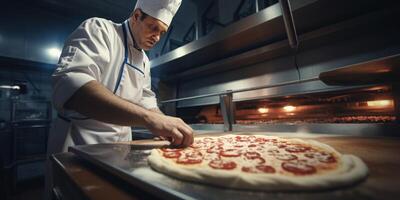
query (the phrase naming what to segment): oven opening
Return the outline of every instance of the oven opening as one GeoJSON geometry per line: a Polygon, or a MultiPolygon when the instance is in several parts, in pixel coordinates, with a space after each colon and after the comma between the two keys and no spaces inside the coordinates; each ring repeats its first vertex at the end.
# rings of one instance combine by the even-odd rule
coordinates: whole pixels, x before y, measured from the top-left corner
{"type": "MultiPolygon", "coordinates": [[[[395,104],[391,86],[377,86],[368,88],[339,91],[315,93],[276,97],[242,101],[234,101],[234,114],[235,124],[249,125],[254,124],[263,124],[288,123],[292,124],[311,123],[388,123],[396,121],[395,104]]],[[[182,108],[178,108],[177,112],[178,116],[184,119],[187,123],[194,124],[223,124],[223,119],[219,104],[212,105],[182,108]]]]}

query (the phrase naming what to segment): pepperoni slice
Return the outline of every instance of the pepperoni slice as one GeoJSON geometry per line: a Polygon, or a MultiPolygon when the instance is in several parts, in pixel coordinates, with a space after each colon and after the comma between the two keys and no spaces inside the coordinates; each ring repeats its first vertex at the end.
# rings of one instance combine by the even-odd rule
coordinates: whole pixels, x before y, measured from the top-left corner
{"type": "Polygon", "coordinates": [[[220,169],[231,170],[235,168],[236,168],[237,164],[236,163],[232,161],[216,160],[212,160],[208,165],[213,168],[216,169],[220,169]]]}
{"type": "Polygon", "coordinates": [[[185,157],[182,157],[178,158],[176,162],[180,164],[196,164],[201,163],[203,159],[201,158],[193,158],[185,157]]]}
{"type": "Polygon", "coordinates": [[[292,173],[296,175],[306,175],[313,174],[317,172],[317,168],[316,170],[315,167],[314,167],[305,163],[306,162],[283,162],[282,164],[282,168],[287,171],[292,173]]]}
{"type": "Polygon", "coordinates": [[[201,152],[197,151],[196,151],[185,152],[184,156],[180,157],[176,162],[180,164],[194,164],[201,163],[203,159],[203,156],[201,152]]]}
{"type": "Polygon", "coordinates": [[[169,158],[179,158],[181,155],[182,154],[178,151],[171,151],[169,152],[164,152],[163,155],[164,157],[169,158]]]}
{"type": "Polygon", "coordinates": [[[311,153],[306,153],[305,156],[309,158],[315,158],[319,161],[325,163],[335,163],[336,161],[336,159],[332,154],[324,152],[309,152],[311,153]]]}
{"type": "Polygon", "coordinates": [[[287,145],[278,143],[277,142],[275,146],[277,146],[279,148],[283,148],[287,147],[287,145]]]}
{"type": "Polygon", "coordinates": [[[248,137],[244,136],[236,136],[235,139],[236,141],[243,142],[248,142],[249,141],[248,137]]]}
{"type": "Polygon", "coordinates": [[[253,159],[258,161],[258,164],[262,164],[266,162],[264,158],[260,157],[255,158],[253,159]]]}
{"type": "Polygon", "coordinates": [[[256,166],[257,169],[265,173],[275,173],[276,171],[272,166],[266,165],[260,165],[256,166]]]}
{"type": "Polygon", "coordinates": [[[312,148],[298,145],[293,145],[295,146],[290,146],[285,148],[286,151],[292,153],[300,153],[305,152],[311,149],[312,148]]]}
{"type": "Polygon", "coordinates": [[[254,159],[262,156],[257,152],[247,152],[243,154],[245,155],[244,156],[249,159],[254,159]]]}
{"type": "Polygon", "coordinates": [[[274,154],[275,157],[280,160],[287,161],[293,160],[297,159],[297,156],[296,155],[288,154],[274,154]]]}
{"type": "Polygon", "coordinates": [[[224,157],[239,157],[241,154],[238,150],[234,149],[228,149],[226,150],[222,150],[220,151],[220,155],[224,157]]]}
{"type": "Polygon", "coordinates": [[[160,149],[164,152],[178,152],[183,150],[181,149],[177,149],[179,148],[174,149],[170,148],[162,148],[160,149]]]}
{"type": "Polygon", "coordinates": [[[266,173],[275,173],[276,171],[272,166],[266,165],[259,165],[255,167],[246,167],[246,166],[241,169],[242,171],[250,173],[257,173],[261,172],[266,173]]]}
{"type": "Polygon", "coordinates": [[[277,139],[269,139],[268,141],[273,143],[277,143],[278,142],[277,139]]]}
{"type": "Polygon", "coordinates": [[[316,168],[312,166],[302,162],[283,162],[281,166],[282,166],[283,169],[296,175],[308,175],[316,173],[316,168]]]}
{"type": "Polygon", "coordinates": [[[257,138],[256,137],[255,142],[262,143],[266,143],[268,140],[264,138],[259,138],[261,137],[257,138]]]}
{"type": "Polygon", "coordinates": [[[253,173],[257,173],[257,170],[255,168],[251,167],[242,167],[241,171],[242,170],[244,172],[253,173]]]}

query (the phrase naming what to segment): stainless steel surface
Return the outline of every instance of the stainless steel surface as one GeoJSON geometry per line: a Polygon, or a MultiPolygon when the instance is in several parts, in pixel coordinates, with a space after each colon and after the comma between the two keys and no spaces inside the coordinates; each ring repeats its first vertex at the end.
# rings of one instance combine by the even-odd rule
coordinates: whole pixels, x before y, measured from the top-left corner
{"type": "Polygon", "coordinates": [[[366,62],[364,62],[352,65],[346,67],[324,72],[319,75],[320,80],[329,85],[360,85],[371,84],[390,83],[398,81],[398,78],[400,74],[399,65],[400,67],[400,54],[390,56],[376,59],[366,62]]]}
{"type": "Polygon", "coordinates": [[[207,94],[189,97],[182,98],[176,99],[167,100],[160,102],[163,103],[168,103],[182,101],[188,100],[197,99],[215,96],[227,95],[237,93],[252,91],[256,90],[272,88],[286,86],[295,84],[299,84],[308,82],[315,81],[319,80],[318,76],[313,78],[301,80],[291,81],[276,84],[272,85],[269,85],[254,87],[247,88],[235,90],[230,90],[222,92],[207,94]]]}
{"type": "Polygon", "coordinates": [[[297,49],[299,44],[298,45],[298,41],[296,29],[293,17],[292,12],[291,6],[289,0],[279,0],[279,1],[281,8],[285,26],[286,32],[288,37],[289,43],[292,49],[297,49]]]}
{"type": "MultiPolygon", "coordinates": [[[[181,85],[181,93],[189,95],[186,97],[162,101],[163,104],[175,102],[178,102],[177,108],[196,106],[217,104],[220,102],[218,96],[224,94],[230,93],[223,89],[231,90],[229,88],[241,88],[232,90],[234,102],[255,99],[268,98],[318,92],[334,91],[338,90],[353,89],[371,86],[374,85],[352,86],[329,86],[320,81],[318,77],[312,77],[308,79],[289,81],[284,81],[289,77],[297,76],[294,71],[287,71],[282,73],[271,75],[252,77],[245,78],[240,80],[218,83],[216,80],[231,79],[227,77],[234,77],[243,74],[243,72],[238,71],[226,72],[224,77],[209,77],[208,82],[200,80],[191,84],[192,90],[189,89],[190,84],[181,85]],[[191,96],[188,94],[200,94],[191,96]],[[220,90],[223,92],[213,92],[220,90]]],[[[255,74],[259,70],[258,66],[254,68],[254,72],[244,72],[255,74]]]]}
{"type": "Polygon", "coordinates": [[[232,93],[228,93],[220,96],[220,101],[221,113],[223,117],[224,125],[224,130],[225,132],[230,131],[232,131],[232,126],[234,123],[234,105],[232,99],[232,93]]]}
{"type": "MultiPolygon", "coordinates": [[[[275,4],[236,23],[232,24],[221,30],[210,34],[194,42],[187,44],[151,61],[152,73],[159,75],[171,74],[207,64],[213,61],[221,59],[231,55],[278,41],[284,40],[286,34],[284,28],[281,11],[279,5],[275,4]]],[[[369,11],[378,9],[394,2],[386,1],[386,4],[381,1],[366,1],[358,0],[348,1],[342,0],[338,1],[314,0],[297,0],[291,2],[296,22],[298,33],[301,34],[320,27],[327,24],[333,23],[359,15],[369,11]]]]}
{"type": "MultiPolygon", "coordinates": [[[[299,134],[309,133],[314,134],[334,135],[351,136],[363,136],[367,137],[370,136],[379,137],[383,136],[392,137],[399,137],[400,125],[395,123],[390,123],[386,124],[380,123],[367,123],[363,124],[347,123],[326,123],[314,124],[310,123],[308,124],[263,124],[247,125],[233,124],[233,131],[248,132],[274,132],[277,134],[285,134],[290,133],[294,135],[299,134]]],[[[223,124],[191,124],[190,126],[194,129],[196,133],[201,132],[208,132],[223,131],[223,124]]]]}
{"type": "MultiPolygon", "coordinates": [[[[274,5],[261,11],[254,15],[249,16],[221,30],[209,34],[196,40],[159,57],[154,59],[150,63],[153,76],[154,75],[162,75],[168,72],[174,73],[197,66],[206,64],[213,60],[218,59],[225,56],[229,53],[242,49],[246,45],[248,49],[250,46],[259,45],[269,40],[276,40],[276,38],[282,38],[284,30],[284,26],[280,24],[280,20],[278,18],[280,15],[280,9],[278,5],[274,5]],[[276,29],[271,29],[265,34],[257,33],[255,27],[260,28],[265,30],[267,24],[276,26],[276,29]],[[196,56],[189,56],[194,52],[196,52],[196,56]],[[246,38],[247,42],[239,38],[246,38]]],[[[312,0],[307,3],[313,2],[312,0]]]]}
{"type": "MultiPolygon", "coordinates": [[[[170,95],[160,96],[162,100],[178,99],[183,100],[177,103],[177,108],[216,104],[219,103],[218,95],[228,90],[238,90],[272,85],[299,80],[304,80],[319,76],[323,72],[375,60],[384,57],[389,57],[400,53],[400,39],[397,35],[400,26],[396,20],[393,24],[393,17],[397,17],[400,10],[398,5],[382,4],[372,11],[368,9],[359,16],[334,23],[321,24],[317,29],[311,29],[307,32],[301,31],[299,37],[301,46],[296,56],[297,64],[295,64],[293,55],[288,55],[288,48],[287,41],[282,40],[257,48],[252,48],[247,51],[231,54],[227,57],[223,57],[205,65],[197,61],[198,54],[202,54],[202,51],[190,51],[184,59],[189,59],[192,65],[198,66],[186,70],[182,69],[177,73],[165,73],[166,76],[170,77],[169,82],[176,83],[177,95],[170,95]],[[201,95],[205,98],[190,99],[201,95]]],[[[280,96],[326,91],[342,90],[355,87],[356,86],[329,86],[318,80],[286,86],[234,93],[233,97],[234,101],[280,96]]],[[[294,14],[297,23],[308,25],[300,18],[296,16],[296,10],[294,14]]],[[[176,66],[190,66],[180,62],[179,59],[170,62],[178,62],[176,66]]],[[[214,48],[205,54],[209,56],[214,56],[214,48]]],[[[274,25],[264,25],[274,31],[274,25]]],[[[310,12],[318,7],[313,7],[306,11],[310,12]]],[[[164,63],[170,67],[174,68],[171,63],[164,63]]],[[[261,28],[257,31],[269,33],[261,28]]],[[[318,6],[319,1],[312,6],[318,6]]]]}
{"type": "MultiPolygon", "coordinates": [[[[300,52],[298,56],[298,61],[300,68],[301,78],[306,79],[319,76],[320,73],[341,67],[370,61],[382,57],[395,55],[400,52],[400,39],[392,32],[379,32],[379,36],[373,34],[347,40],[328,46],[321,47],[314,49],[300,52]]],[[[298,80],[298,74],[295,66],[293,62],[293,57],[281,57],[242,68],[193,78],[180,83],[178,87],[179,93],[178,98],[182,98],[220,92],[232,89],[241,89],[266,85],[273,85],[284,82],[298,80]]],[[[329,86],[320,81],[314,81],[290,87],[283,87],[260,91],[250,92],[234,95],[234,100],[241,99],[246,99],[256,97],[284,95],[290,95],[294,93],[305,93],[315,91],[325,91],[346,89],[345,87],[329,86]]],[[[190,100],[178,103],[178,107],[185,107],[199,105],[206,105],[218,103],[218,98],[209,98],[190,100]]]]}
{"type": "MultiPolygon", "coordinates": [[[[400,10],[399,8],[394,7],[389,9],[384,9],[340,22],[333,24],[328,24],[315,30],[303,34],[298,37],[301,44],[300,52],[313,48],[317,48],[329,44],[335,44],[343,39],[366,33],[377,31],[383,33],[390,27],[393,26],[384,23],[389,22],[391,17],[395,18],[398,14],[400,10]]],[[[237,54],[229,56],[207,64],[192,68],[172,74],[165,74],[161,79],[167,81],[176,80],[190,80],[195,77],[208,75],[253,65],[273,59],[277,57],[287,55],[290,50],[287,44],[288,40],[282,40],[256,48],[237,54]]],[[[388,47],[394,45],[389,43],[388,47]]],[[[193,52],[194,56],[197,52],[193,52]]],[[[371,42],[372,46],[373,47],[373,42],[371,42]]]]}
{"type": "Polygon", "coordinates": [[[397,149],[399,144],[399,140],[384,138],[346,137],[340,137],[333,135],[325,137],[320,135],[300,134],[290,133],[282,136],[289,137],[311,138],[331,145],[340,152],[353,154],[362,158],[370,168],[370,174],[367,180],[350,187],[329,190],[308,192],[258,192],[242,190],[235,190],[201,184],[185,181],[170,177],[152,170],[149,166],[146,159],[149,154],[151,148],[145,148],[142,146],[115,144],[102,144],[71,147],[70,149],[73,153],[112,174],[126,181],[135,187],[152,194],[162,199],[262,199],[372,199],[392,199],[399,194],[397,187],[399,174],[397,168],[400,164],[400,159],[393,154],[397,149]],[[371,152],[370,148],[376,150],[371,152]]]}

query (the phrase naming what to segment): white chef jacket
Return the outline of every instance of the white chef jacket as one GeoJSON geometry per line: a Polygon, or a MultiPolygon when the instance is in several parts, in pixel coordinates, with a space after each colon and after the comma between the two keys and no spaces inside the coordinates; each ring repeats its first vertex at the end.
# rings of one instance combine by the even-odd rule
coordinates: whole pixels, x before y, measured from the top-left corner
{"type": "Polygon", "coordinates": [[[59,117],[53,122],[49,135],[48,148],[48,154],[60,152],[65,152],[69,146],[76,145],[103,143],[131,140],[131,127],[111,124],[102,122],[89,118],[71,110],[66,110],[63,106],[72,95],[82,86],[90,81],[95,80],[102,84],[116,95],[135,104],[139,105],[147,109],[157,108],[155,95],[151,90],[150,68],[148,59],[144,51],[135,49],[133,37],[128,20],[121,24],[116,24],[111,21],[99,18],[92,18],[83,22],[72,34],[65,43],[57,68],[52,77],[53,91],[53,103],[56,109],[59,113],[59,117]]]}

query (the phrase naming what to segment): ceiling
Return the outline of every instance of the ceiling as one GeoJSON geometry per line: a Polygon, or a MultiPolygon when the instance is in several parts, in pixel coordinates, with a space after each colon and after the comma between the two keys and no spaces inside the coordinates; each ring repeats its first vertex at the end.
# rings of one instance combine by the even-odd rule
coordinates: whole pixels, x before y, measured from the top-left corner
{"type": "MultiPolygon", "coordinates": [[[[91,17],[97,17],[109,19],[115,22],[122,22],[127,19],[136,4],[136,0],[3,0],[0,9],[0,57],[6,57],[48,63],[54,63],[58,60],[54,58],[49,59],[41,50],[51,47],[62,47],[63,42],[68,35],[83,21],[91,17]]],[[[199,0],[185,0],[197,5],[206,2],[199,0]]],[[[179,17],[186,20],[188,17],[176,15],[178,20],[179,17]]]]}
{"type": "MultiPolygon", "coordinates": [[[[2,3],[2,7],[6,10],[10,10],[10,7],[13,12],[17,12],[22,9],[43,9],[49,11],[53,11],[60,15],[73,19],[77,17],[83,17],[85,18],[94,16],[107,18],[118,21],[126,19],[127,15],[129,15],[133,8],[136,3],[136,0],[16,0],[5,0],[7,1],[2,3]]],[[[196,5],[203,4],[206,2],[203,0],[184,0],[186,1],[190,1],[196,5]]]]}
{"type": "Polygon", "coordinates": [[[128,14],[130,13],[136,2],[136,0],[72,0],[25,0],[13,1],[7,0],[7,2],[2,4],[2,6],[6,12],[8,11],[15,12],[27,10],[42,10],[51,11],[66,18],[72,19],[79,18],[85,18],[93,16],[97,16],[111,19],[115,20],[121,19],[125,19],[128,14]]]}

